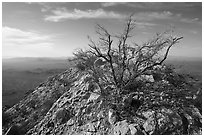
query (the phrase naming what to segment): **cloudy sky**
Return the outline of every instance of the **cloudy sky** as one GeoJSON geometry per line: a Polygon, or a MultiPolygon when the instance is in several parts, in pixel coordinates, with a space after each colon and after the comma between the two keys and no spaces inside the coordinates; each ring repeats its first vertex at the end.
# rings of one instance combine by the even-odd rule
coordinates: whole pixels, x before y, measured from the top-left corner
{"type": "Polygon", "coordinates": [[[134,32],[134,42],[141,44],[152,38],[157,33],[162,32],[170,28],[174,28],[176,35],[185,37],[185,38],[170,51],[170,55],[175,56],[179,56],[202,57],[202,3],[123,3],[78,3],[18,3],[20,2],[13,3],[9,2],[9,3],[4,2],[2,5],[2,35],[3,39],[2,46],[2,56],[5,57],[66,57],[71,56],[73,51],[80,48],[87,48],[88,43],[87,34],[96,40],[95,26],[97,22],[107,28],[113,34],[122,33],[125,18],[132,13],[135,13],[134,16],[137,25],[134,32]]]}

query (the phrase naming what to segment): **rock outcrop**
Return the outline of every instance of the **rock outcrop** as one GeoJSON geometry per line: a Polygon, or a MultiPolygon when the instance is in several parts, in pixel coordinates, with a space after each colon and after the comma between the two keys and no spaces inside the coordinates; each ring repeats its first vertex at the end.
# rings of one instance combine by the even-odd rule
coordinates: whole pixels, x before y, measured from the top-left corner
{"type": "Polygon", "coordinates": [[[73,135],[132,135],[175,134],[202,134],[202,113],[195,100],[201,95],[199,91],[193,98],[181,95],[183,92],[174,86],[165,78],[155,81],[151,78],[150,82],[145,82],[143,87],[127,90],[128,88],[120,95],[114,94],[119,90],[112,85],[104,85],[104,89],[106,89],[106,94],[101,94],[101,90],[90,74],[86,72],[80,72],[75,69],[70,69],[60,74],[52,77],[40,85],[24,99],[4,113],[11,119],[3,125],[3,134],[16,134],[49,135],[47,134],[58,135],[64,134],[73,135]],[[18,132],[14,133],[16,129],[18,132]]]}

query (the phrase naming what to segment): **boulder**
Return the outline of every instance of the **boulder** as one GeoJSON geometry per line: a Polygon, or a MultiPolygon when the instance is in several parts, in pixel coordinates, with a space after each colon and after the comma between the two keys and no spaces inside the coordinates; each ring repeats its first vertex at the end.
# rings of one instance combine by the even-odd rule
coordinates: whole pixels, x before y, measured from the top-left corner
{"type": "Polygon", "coordinates": [[[55,123],[58,124],[56,123],[62,124],[68,121],[71,117],[70,113],[68,112],[69,111],[63,108],[62,108],[60,109],[55,113],[54,118],[55,123]]]}
{"type": "Polygon", "coordinates": [[[138,99],[138,95],[133,96],[135,95],[128,95],[123,98],[123,103],[124,107],[131,107],[135,109],[137,109],[142,105],[142,101],[138,99]]]}
{"type": "MultiPolygon", "coordinates": [[[[115,135],[130,135],[131,133],[129,126],[129,125],[126,120],[118,122],[117,122],[113,129],[114,136],[115,135]]],[[[134,132],[133,130],[132,132],[134,132]]]]}
{"type": "Polygon", "coordinates": [[[154,82],[155,81],[153,75],[142,75],[138,77],[137,80],[140,80],[150,82],[154,82]]]}
{"type": "Polygon", "coordinates": [[[88,98],[87,103],[88,103],[97,99],[101,96],[100,95],[96,93],[91,93],[90,97],[88,98]]]}
{"type": "Polygon", "coordinates": [[[116,123],[118,115],[117,117],[117,115],[116,111],[114,109],[110,108],[108,112],[108,120],[111,125],[114,125],[116,123]]]}
{"type": "Polygon", "coordinates": [[[126,121],[128,120],[122,120],[124,121],[120,121],[116,123],[113,129],[113,134],[116,135],[137,135],[138,133],[137,126],[136,125],[138,124],[130,124],[126,121]]]}
{"type": "Polygon", "coordinates": [[[154,133],[155,129],[155,124],[156,126],[154,115],[155,112],[151,110],[150,110],[148,111],[147,111],[143,113],[144,117],[148,118],[147,119],[143,125],[143,127],[145,131],[146,132],[151,135],[152,134],[154,133]]]}
{"type": "Polygon", "coordinates": [[[148,119],[144,122],[143,127],[146,133],[150,134],[179,134],[182,132],[179,130],[181,126],[182,128],[182,124],[185,124],[182,121],[182,119],[179,114],[170,109],[166,108],[162,108],[158,110],[152,110],[150,109],[144,112],[143,111],[143,116],[147,118],[148,119]]]}

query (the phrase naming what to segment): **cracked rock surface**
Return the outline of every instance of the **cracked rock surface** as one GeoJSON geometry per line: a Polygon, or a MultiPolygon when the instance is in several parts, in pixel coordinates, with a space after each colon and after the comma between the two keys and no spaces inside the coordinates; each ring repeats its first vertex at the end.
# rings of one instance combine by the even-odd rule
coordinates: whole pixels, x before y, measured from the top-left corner
{"type": "Polygon", "coordinates": [[[182,92],[169,83],[169,81],[162,79],[158,81],[150,82],[145,82],[146,85],[142,88],[138,89],[125,90],[121,96],[113,93],[117,93],[117,89],[112,85],[105,85],[106,94],[101,94],[101,89],[94,81],[89,73],[79,71],[75,69],[70,69],[60,74],[52,77],[40,85],[31,93],[17,104],[5,111],[5,115],[11,119],[3,126],[3,134],[12,134],[45,135],[60,135],[64,134],[75,135],[139,135],[166,134],[170,135],[175,134],[202,134],[202,113],[196,102],[201,93],[199,92],[191,98],[186,96],[181,96],[182,92]]]}

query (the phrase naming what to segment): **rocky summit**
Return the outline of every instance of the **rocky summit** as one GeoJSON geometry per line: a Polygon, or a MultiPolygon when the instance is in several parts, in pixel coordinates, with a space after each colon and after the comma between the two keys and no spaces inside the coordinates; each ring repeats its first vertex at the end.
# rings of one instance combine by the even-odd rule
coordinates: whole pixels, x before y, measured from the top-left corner
{"type": "Polygon", "coordinates": [[[104,91],[102,95],[101,89],[96,83],[93,76],[89,73],[85,71],[80,71],[74,68],[72,68],[60,74],[48,78],[48,80],[42,83],[17,104],[3,112],[3,127],[2,132],[7,135],[12,134],[45,135],[130,135],[173,135],[196,134],[202,134],[202,109],[201,88],[198,88],[194,79],[187,77],[184,78],[177,74],[172,72],[167,74],[162,72],[158,73],[154,72],[152,76],[148,77],[143,76],[138,78],[136,82],[131,84],[120,91],[113,85],[103,85],[105,93],[104,91]]]}

